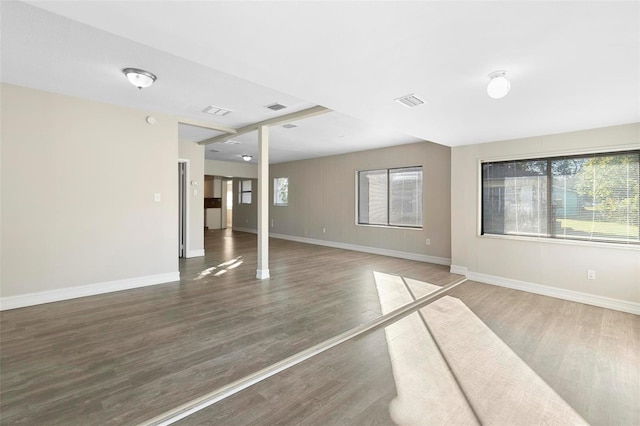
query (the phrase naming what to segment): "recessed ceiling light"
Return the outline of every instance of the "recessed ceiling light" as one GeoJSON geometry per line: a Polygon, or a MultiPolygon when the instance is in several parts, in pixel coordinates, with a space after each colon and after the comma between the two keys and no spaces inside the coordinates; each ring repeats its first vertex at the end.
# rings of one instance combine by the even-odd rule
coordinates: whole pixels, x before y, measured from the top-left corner
{"type": "Polygon", "coordinates": [[[509,93],[510,89],[510,82],[506,76],[506,71],[502,70],[491,72],[488,76],[490,80],[487,86],[487,95],[493,99],[499,99],[505,97],[509,93]]]}
{"type": "Polygon", "coordinates": [[[265,107],[274,111],[278,111],[287,108],[286,106],[278,103],[274,103],[274,104],[268,105],[265,107]]]}
{"type": "Polygon", "coordinates": [[[241,156],[243,160],[249,162],[247,161],[251,161],[253,157],[250,155],[245,154],[241,155],[241,156]]]}
{"type": "Polygon", "coordinates": [[[281,126],[284,128],[289,129],[300,127],[297,125],[292,123],[288,123],[281,126]]]}
{"type": "Polygon", "coordinates": [[[418,97],[419,96],[415,94],[411,94],[395,99],[395,100],[405,106],[412,108],[421,105],[425,103],[425,101],[418,97]]]}
{"type": "Polygon", "coordinates": [[[218,116],[224,116],[232,112],[232,110],[230,110],[212,105],[211,105],[206,108],[202,111],[205,113],[218,116]]]}

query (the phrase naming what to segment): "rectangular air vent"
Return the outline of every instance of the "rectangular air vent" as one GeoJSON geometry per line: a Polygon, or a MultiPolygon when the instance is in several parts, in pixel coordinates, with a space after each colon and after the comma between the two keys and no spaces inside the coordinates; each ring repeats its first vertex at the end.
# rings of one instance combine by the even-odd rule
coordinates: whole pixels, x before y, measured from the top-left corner
{"type": "Polygon", "coordinates": [[[266,106],[266,108],[270,109],[274,111],[278,111],[287,108],[286,106],[278,103],[274,103],[274,104],[266,106]]]}
{"type": "Polygon", "coordinates": [[[232,145],[240,144],[242,142],[231,140],[227,140],[221,143],[232,145]]]}
{"type": "Polygon", "coordinates": [[[284,128],[289,129],[300,127],[297,125],[292,123],[288,123],[281,126],[284,128]]]}
{"type": "Polygon", "coordinates": [[[231,110],[226,109],[219,107],[211,105],[206,108],[202,111],[205,113],[218,116],[224,116],[232,112],[231,110]]]}
{"type": "Polygon", "coordinates": [[[408,107],[412,108],[421,105],[425,103],[425,101],[421,99],[415,94],[409,94],[411,95],[404,96],[400,98],[394,99],[398,102],[408,107]]]}

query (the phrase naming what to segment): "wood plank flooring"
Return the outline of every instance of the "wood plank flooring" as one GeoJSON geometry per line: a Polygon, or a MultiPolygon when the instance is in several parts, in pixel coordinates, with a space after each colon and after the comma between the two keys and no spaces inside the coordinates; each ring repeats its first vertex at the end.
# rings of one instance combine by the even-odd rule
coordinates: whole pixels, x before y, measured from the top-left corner
{"type": "MultiPolygon", "coordinates": [[[[372,271],[396,274],[444,286],[460,277],[448,273],[448,267],[273,239],[271,243],[271,280],[256,281],[256,235],[209,230],[205,237],[206,257],[180,260],[180,282],[7,311],[0,313],[0,424],[25,424],[136,424],[382,314],[372,271]]],[[[462,300],[591,424],[640,424],[640,375],[640,319],[636,316],[477,283],[466,283],[452,294],[462,300]]],[[[385,361],[384,342],[377,342],[370,348],[380,360],[379,378],[367,390],[382,408],[394,385],[385,361]]],[[[388,419],[363,405],[361,417],[353,417],[354,424],[370,424],[375,418],[386,424],[388,419]]],[[[250,411],[253,395],[244,400],[240,414],[246,421],[259,415],[250,411]]],[[[330,386],[319,393],[331,398],[330,386]]]]}

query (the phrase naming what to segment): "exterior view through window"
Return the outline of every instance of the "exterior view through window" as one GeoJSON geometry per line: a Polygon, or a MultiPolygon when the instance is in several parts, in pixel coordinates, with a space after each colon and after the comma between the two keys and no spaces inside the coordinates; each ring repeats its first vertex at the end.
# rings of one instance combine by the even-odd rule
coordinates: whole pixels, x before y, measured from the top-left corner
{"type": "Polygon", "coordinates": [[[274,178],[274,206],[288,206],[288,177],[281,177],[279,178],[274,178]]]}
{"type": "Polygon", "coordinates": [[[640,244],[639,188],[640,172],[640,150],[614,153],[569,156],[511,161],[487,162],[482,164],[482,224],[481,234],[512,235],[633,244],[640,244]]]}
{"type": "Polygon", "coordinates": [[[357,185],[358,205],[357,220],[358,224],[422,228],[422,187],[423,183],[422,166],[413,167],[359,171],[357,175],[357,185]]]}

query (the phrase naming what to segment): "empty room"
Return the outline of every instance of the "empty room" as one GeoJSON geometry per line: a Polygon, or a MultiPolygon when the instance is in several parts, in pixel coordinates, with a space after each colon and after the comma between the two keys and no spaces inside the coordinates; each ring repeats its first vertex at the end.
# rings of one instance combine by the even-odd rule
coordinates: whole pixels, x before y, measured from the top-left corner
{"type": "Polygon", "coordinates": [[[640,425],[640,2],[246,1],[159,2],[1,1],[0,6],[0,425],[527,425],[549,424],[640,425]]]}

